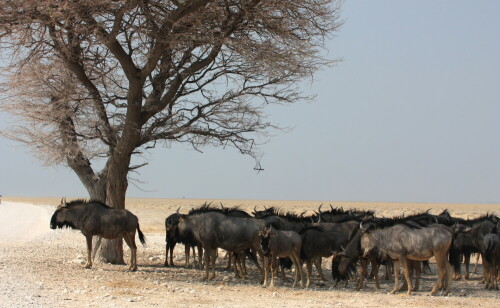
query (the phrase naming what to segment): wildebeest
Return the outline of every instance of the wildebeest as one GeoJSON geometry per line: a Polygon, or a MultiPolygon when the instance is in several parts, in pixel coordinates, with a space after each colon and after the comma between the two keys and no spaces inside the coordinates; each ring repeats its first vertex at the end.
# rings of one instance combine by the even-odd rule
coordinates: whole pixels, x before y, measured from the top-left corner
{"type": "Polygon", "coordinates": [[[53,229],[67,227],[80,230],[86,238],[87,246],[87,262],[84,268],[92,268],[92,262],[91,256],[92,246],[92,236],[96,235],[108,239],[123,238],[131,250],[131,257],[129,270],[136,271],[137,269],[136,255],[137,247],[135,243],[135,237],[136,229],[143,246],[145,243],[145,238],[139,227],[138,218],[128,210],[112,208],[98,201],[92,200],[88,201],[79,199],[67,203],[64,197],[53,215],[50,222],[50,227],[53,229]]]}
{"type": "Polygon", "coordinates": [[[316,264],[322,257],[330,257],[335,252],[341,250],[342,245],[345,245],[351,234],[347,234],[339,230],[325,230],[318,226],[310,226],[301,232],[302,241],[301,258],[306,263],[307,273],[307,278],[306,287],[310,287],[311,280],[312,264],[315,263],[321,278],[325,280],[321,270],[316,264]]]}
{"type": "Polygon", "coordinates": [[[201,243],[197,242],[191,230],[187,229],[179,229],[178,226],[180,216],[179,209],[175,213],[168,216],[165,221],[166,237],[166,253],[165,266],[168,266],[168,256],[170,251],[170,265],[173,266],[173,251],[176,244],[180,243],[184,244],[185,248],[185,266],[188,267],[190,266],[190,251],[192,248],[193,254],[193,258],[196,262],[196,255],[195,248],[199,249],[198,250],[198,266],[201,267],[202,253],[201,243]]]}
{"type": "Polygon", "coordinates": [[[452,231],[447,227],[440,224],[432,224],[425,227],[421,227],[417,228],[409,224],[398,224],[385,228],[381,226],[376,229],[363,229],[363,233],[360,244],[363,252],[363,256],[368,256],[371,251],[375,249],[390,256],[392,259],[397,261],[394,268],[395,272],[395,286],[391,293],[397,292],[399,288],[398,279],[399,263],[403,268],[408,287],[408,294],[411,294],[413,289],[407,259],[417,261],[424,261],[429,259],[434,255],[438,269],[438,279],[436,284],[431,291],[431,295],[435,295],[439,288],[445,290],[445,295],[449,293],[448,270],[447,256],[452,243],[452,231]]]}
{"type": "MultiPolygon", "coordinates": [[[[209,279],[209,265],[212,264],[212,274],[210,279],[215,278],[215,261],[217,248],[221,248],[231,252],[243,252],[249,248],[261,252],[260,246],[259,235],[260,230],[259,225],[254,218],[236,217],[229,216],[220,211],[216,211],[213,209],[195,209],[190,211],[190,215],[181,215],[179,222],[179,228],[188,228],[193,230],[196,240],[200,242],[204,249],[206,272],[204,279],[209,279]]],[[[256,263],[257,266],[262,273],[262,268],[256,263]]]]}
{"type": "Polygon", "coordinates": [[[496,233],[490,233],[486,234],[483,240],[484,249],[483,253],[484,267],[483,271],[487,289],[498,289],[498,284],[497,280],[500,273],[500,236],[496,233]]]}
{"type": "Polygon", "coordinates": [[[489,233],[494,233],[499,218],[491,214],[486,214],[474,219],[469,219],[465,220],[461,219],[456,221],[452,228],[454,239],[450,252],[450,261],[454,268],[455,272],[455,279],[460,279],[461,276],[460,271],[462,255],[464,257],[466,270],[465,279],[467,279],[469,275],[469,271],[470,255],[473,253],[481,253],[484,236],[489,233]]]}
{"type": "Polygon", "coordinates": [[[294,288],[299,280],[303,288],[302,266],[300,259],[300,254],[302,241],[300,235],[293,231],[282,231],[273,229],[271,225],[265,227],[260,233],[261,243],[261,248],[264,255],[264,278],[263,287],[267,287],[267,281],[269,269],[271,268],[271,282],[270,287],[273,288],[274,284],[275,272],[277,272],[277,259],[279,258],[290,257],[295,267],[296,271],[295,279],[293,285],[294,288]]]}
{"type": "MultiPolygon", "coordinates": [[[[353,234],[359,226],[359,222],[351,219],[357,219],[351,216],[345,216],[341,219],[347,220],[336,223],[330,223],[326,222],[322,223],[314,223],[310,224],[300,232],[303,237],[303,247],[307,247],[307,249],[303,250],[302,256],[306,264],[306,269],[308,263],[314,264],[320,277],[323,281],[327,280],[323,274],[321,266],[323,257],[328,257],[335,251],[340,251],[341,247],[346,247],[348,240],[353,234]],[[322,237],[328,237],[334,235],[337,239],[332,240],[330,245],[322,246],[319,242],[326,240],[322,237]],[[315,231],[308,231],[312,233],[307,236],[302,234],[306,234],[308,229],[315,229],[326,233],[316,233],[321,234],[319,238],[314,238],[315,231]],[[304,244],[306,240],[311,241],[311,243],[304,244]],[[329,234],[328,232],[333,232],[333,234],[329,234]]],[[[333,281],[337,281],[335,277],[333,281]]],[[[312,274],[308,272],[309,275],[312,274]]]]}

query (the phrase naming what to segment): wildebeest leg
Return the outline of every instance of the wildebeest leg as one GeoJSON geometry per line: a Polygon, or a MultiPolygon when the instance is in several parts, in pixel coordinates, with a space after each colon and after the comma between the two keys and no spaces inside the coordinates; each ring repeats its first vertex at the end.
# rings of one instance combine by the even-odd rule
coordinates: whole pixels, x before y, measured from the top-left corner
{"type": "Polygon", "coordinates": [[[447,253],[446,253],[442,251],[434,251],[434,255],[438,269],[438,278],[435,285],[432,290],[430,294],[435,295],[436,294],[438,289],[441,288],[446,288],[444,295],[447,295],[449,292],[448,274],[447,259],[447,253]]]}
{"type": "Polygon", "coordinates": [[[209,275],[210,259],[210,257],[212,249],[210,248],[205,248],[204,258],[205,270],[205,274],[202,279],[204,280],[208,279],[209,275]]]}
{"type": "Polygon", "coordinates": [[[244,279],[246,279],[245,275],[246,275],[245,271],[244,270],[245,257],[246,257],[244,252],[236,252],[238,253],[234,253],[235,257],[236,258],[232,261],[235,263],[237,271],[238,269],[239,271],[237,274],[237,278],[238,276],[244,279]]]}
{"type": "Polygon", "coordinates": [[[228,258],[228,262],[226,268],[228,270],[230,269],[232,265],[233,257],[234,253],[227,251],[226,252],[226,253],[224,257],[224,259],[228,258]]]}
{"type": "Polygon", "coordinates": [[[453,280],[460,280],[462,278],[461,273],[461,263],[464,256],[461,252],[458,257],[458,267],[455,271],[454,275],[453,280]]]}
{"type": "Polygon", "coordinates": [[[87,251],[87,261],[85,265],[84,264],[84,268],[91,268],[92,266],[91,252],[92,250],[92,235],[86,235],[87,251]]]}
{"type": "Polygon", "coordinates": [[[314,259],[313,257],[313,262],[318,272],[319,276],[322,281],[327,281],[327,280],[322,271],[322,257],[315,257],[314,259]]]}
{"type": "Polygon", "coordinates": [[[230,263],[232,263],[234,273],[236,278],[240,278],[239,272],[238,270],[239,256],[238,254],[234,252],[230,253],[228,251],[229,255],[229,259],[232,259],[230,263]]]}
{"type": "Polygon", "coordinates": [[[233,257],[232,253],[228,252],[227,251],[226,256],[228,256],[227,258],[227,261],[226,270],[232,269],[230,268],[234,265],[232,265],[233,257]],[[228,254],[229,254],[230,254],[229,257],[228,254]]]}
{"type": "Polygon", "coordinates": [[[290,258],[291,258],[295,268],[295,280],[293,286],[294,287],[296,287],[297,282],[300,281],[300,284],[302,288],[304,285],[303,280],[304,276],[303,278],[302,266],[300,260],[300,252],[295,251],[294,250],[290,256],[290,258]]]}
{"type": "MultiPolygon", "coordinates": [[[[260,265],[258,261],[257,257],[251,259],[254,264],[258,269],[262,276],[264,274],[264,270],[260,265]]],[[[264,257],[259,249],[254,248],[259,246],[253,246],[255,247],[251,249],[254,251],[257,251],[261,259],[262,262],[264,258],[264,257]]]]}
{"type": "Polygon", "coordinates": [[[185,247],[185,267],[190,267],[190,251],[191,247],[190,246],[186,244],[185,247]]]}
{"type": "Polygon", "coordinates": [[[312,266],[312,262],[311,259],[307,259],[306,261],[307,273],[307,277],[306,288],[308,288],[310,287],[311,279],[312,266]]]}
{"type": "Polygon", "coordinates": [[[203,269],[203,248],[201,244],[199,244],[197,245],[198,251],[198,267],[199,269],[203,269]]]}
{"type": "MultiPolygon", "coordinates": [[[[419,288],[419,282],[421,275],[423,267],[423,262],[416,261],[412,261],[414,262],[415,276],[415,284],[412,289],[412,291],[417,291],[419,288]]],[[[411,278],[412,280],[412,277],[411,278]]]]}
{"type": "Polygon", "coordinates": [[[394,272],[394,264],[392,260],[387,260],[385,266],[385,280],[389,280],[391,277],[391,272],[394,272]]]}
{"type": "Polygon", "coordinates": [[[276,263],[277,258],[273,256],[271,256],[271,281],[270,288],[274,288],[275,273],[277,268],[277,261],[276,263]]]}
{"type": "Polygon", "coordinates": [[[464,280],[468,280],[469,276],[469,268],[471,255],[470,253],[466,253],[464,256],[465,272],[464,280]]]}
{"type": "Polygon", "coordinates": [[[168,234],[167,236],[167,240],[165,244],[165,266],[168,266],[168,251],[170,247],[170,242],[168,240],[168,234]]]}
{"type": "Polygon", "coordinates": [[[404,276],[406,279],[407,284],[408,288],[407,294],[410,295],[411,295],[412,289],[412,280],[410,274],[409,262],[408,261],[405,257],[400,257],[400,262],[401,266],[403,269],[404,276]]]}
{"type": "Polygon", "coordinates": [[[361,258],[360,263],[360,271],[357,286],[356,285],[356,290],[359,290],[363,288],[364,286],[364,280],[367,272],[367,268],[368,264],[367,259],[361,258]]]}
{"type": "Polygon", "coordinates": [[[393,262],[394,278],[394,289],[389,293],[394,294],[399,290],[399,274],[400,264],[399,260],[397,260],[393,262]]]}
{"type": "Polygon", "coordinates": [[[268,270],[269,261],[267,256],[264,256],[263,264],[264,268],[264,280],[262,284],[262,287],[267,287],[267,281],[269,269],[268,270]]]}
{"type": "Polygon", "coordinates": [[[191,246],[192,250],[193,260],[192,267],[196,268],[197,264],[195,263],[197,262],[196,257],[196,248],[195,246],[191,246]]]}
{"type": "Polygon", "coordinates": [[[208,279],[213,280],[215,277],[215,263],[217,256],[217,249],[211,251],[211,256],[210,256],[212,268],[212,274],[210,278],[208,279]]]}
{"type": "Polygon", "coordinates": [[[173,266],[174,266],[173,257],[173,253],[176,242],[172,240],[169,239],[167,242],[166,247],[166,252],[165,265],[167,268],[169,259],[168,257],[170,251],[170,265],[173,266]]]}
{"type": "Polygon", "coordinates": [[[478,271],[478,267],[479,259],[481,255],[478,253],[476,253],[475,265],[473,271],[473,273],[477,273],[478,271]]]}
{"type": "MultiPolygon", "coordinates": [[[[283,282],[285,283],[287,282],[287,278],[285,272],[285,268],[281,263],[279,264],[282,276],[283,282]]],[[[293,260],[292,261],[293,263],[293,260]]]]}
{"type": "Polygon", "coordinates": [[[129,270],[133,271],[137,271],[136,256],[137,248],[135,242],[135,232],[129,232],[131,233],[126,233],[123,237],[126,243],[129,247],[131,251],[131,256],[129,270]]]}
{"type": "Polygon", "coordinates": [[[380,289],[379,278],[378,273],[379,275],[379,271],[380,265],[373,257],[371,260],[372,270],[373,276],[374,274],[375,284],[377,289],[380,289]]]}

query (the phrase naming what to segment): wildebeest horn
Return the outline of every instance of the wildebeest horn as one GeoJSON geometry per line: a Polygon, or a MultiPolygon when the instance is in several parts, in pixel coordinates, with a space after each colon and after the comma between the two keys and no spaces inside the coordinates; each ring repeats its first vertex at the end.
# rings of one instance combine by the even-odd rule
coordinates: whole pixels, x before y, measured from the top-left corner
{"type": "Polygon", "coordinates": [[[342,252],[345,252],[345,248],[341,245],[340,246],[342,250],[342,252]]]}
{"type": "Polygon", "coordinates": [[[258,212],[257,211],[256,209],[256,205],[254,205],[254,213],[258,212]]]}
{"type": "Polygon", "coordinates": [[[177,214],[179,214],[179,211],[181,207],[180,205],[179,207],[176,211],[177,214]]]}
{"type": "Polygon", "coordinates": [[[67,206],[66,197],[63,197],[63,201],[62,202],[64,206],[67,206]]]}
{"type": "Polygon", "coordinates": [[[360,223],[360,229],[362,229],[363,231],[364,228],[362,224],[362,220],[360,223]]]}
{"type": "Polygon", "coordinates": [[[321,215],[318,215],[318,219],[317,223],[320,223],[321,221],[321,215]]]}
{"type": "Polygon", "coordinates": [[[331,210],[333,211],[334,210],[332,204],[330,204],[331,210]]]}
{"type": "Polygon", "coordinates": [[[264,205],[265,210],[267,210],[267,207],[264,205]]]}
{"type": "Polygon", "coordinates": [[[320,204],[319,209],[318,207],[318,212],[321,212],[321,208],[323,204],[320,204]]]}
{"type": "Polygon", "coordinates": [[[223,202],[220,202],[221,208],[224,209],[224,207],[222,203],[223,202]]]}

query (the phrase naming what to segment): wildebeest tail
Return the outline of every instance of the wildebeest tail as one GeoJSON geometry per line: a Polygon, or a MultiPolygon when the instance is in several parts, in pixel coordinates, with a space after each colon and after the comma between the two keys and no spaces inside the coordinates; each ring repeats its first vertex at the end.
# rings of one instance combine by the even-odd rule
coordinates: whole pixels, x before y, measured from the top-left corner
{"type": "Polygon", "coordinates": [[[459,273],[460,272],[461,260],[461,254],[460,250],[455,247],[455,239],[456,235],[454,234],[453,234],[449,252],[449,263],[453,266],[455,273],[459,273]]]}
{"type": "Polygon", "coordinates": [[[430,263],[429,260],[425,260],[424,262],[423,260],[423,267],[427,268],[429,272],[433,272],[432,271],[430,267],[430,263]]]}
{"type": "Polygon", "coordinates": [[[245,252],[246,257],[250,259],[250,260],[254,262],[254,264],[258,264],[257,258],[255,252],[253,251],[249,248],[250,249],[246,249],[245,252]]]}
{"type": "Polygon", "coordinates": [[[484,257],[488,263],[493,263],[492,255],[495,248],[496,243],[495,242],[490,240],[489,242],[488,240],[487,246],[484,252],[484,257]]]}
{"type": "Polygon", "coordinates": [[[140,242],[141,242],[143,246],[144,245],[146,244],[146,239],[144,235],[140,229],[139,224],[137,224],[137,230],[140,242]]]}

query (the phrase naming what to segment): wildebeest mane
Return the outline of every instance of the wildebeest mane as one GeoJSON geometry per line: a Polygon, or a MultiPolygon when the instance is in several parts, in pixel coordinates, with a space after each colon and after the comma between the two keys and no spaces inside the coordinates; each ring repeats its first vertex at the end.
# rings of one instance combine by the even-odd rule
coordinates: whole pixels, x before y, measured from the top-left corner
{"type": "Polygon", "coordinates": [[[66,203],[66,207],[69,207],[79,205],[87,205],[92,203],[93,204],[97,204],[107,208],[109,208],[111,207],[98,200],[90,199],[91,200],[81,199],[76,199],[66,203]]]}
{"type": "Polygon", "coordinates": [[[499,217],[491,213],[487,213],[478,217],[477,218],[464,220],[463,222],[459,222],[469,227],[473,227],[478,224],[483,222],[484,221],[490,221],[496,224],[499,222],[499,217]]]}
{"type": "Polygon", "coordinates": [[[269,207],[264,210],[260,211],[255,211],[254,214],[255,217],[261,219],[261,218],[265,218],[271,216],[279,216],[282,209],[274,207],[269,207]]]}
{"type": "Polygon", "coordinates": [[[352,215],[356,216],[361,215],[367,216],[372,216],[376,213],[375,212],[371,210],[364,210],[353,208],[346,210],[342,207],[338,207],[334,208],[331,204],[330,206],[330,210],[322,211],[321,209],[321,205],[318,210],[321,215],[331,215],[335,216],[344,215],[352,215]]]}
{"type": "Polygon", "coordinates": [[[304,212],[300,214],[299,214],[292,212],[286,212],[279,208],[274,207],[270,207],[262,211],[255,212],[257,218],[262,219],[271,216],[275,216],[286,219],[287,220],[291,222],[304,223],[310,223],[312,218],[308,216],[304,216],[304,212]]]}
{"type": "Polygon", "coordinates": [[[388,228],[396,225],[401,224],[405,225],[413,229],[420,229],[425,226],[418,222],[418,219],[429,218],[429,210],[417,213],[412,215],[406,216],[403,215],[390,218],[378,218],[370,219],[363,221],[363,223],[368,222],[366,223],[372,222],[370,230],[375,230],[388,228]]]}
{"type": "Polygon", "coordinates": [[[241,216],[251,217],[251,215],[246,212],[242,210],[241,210],[239,206],[231,207],[218,207],[214,206],[210,203],[205,203],[199,207],[196,208],[192,208],[188,213],[189,216],[199,214],[212,212],[216,212],[229,216],[231,216],[235,214],[239,214],[241,216]]]}

